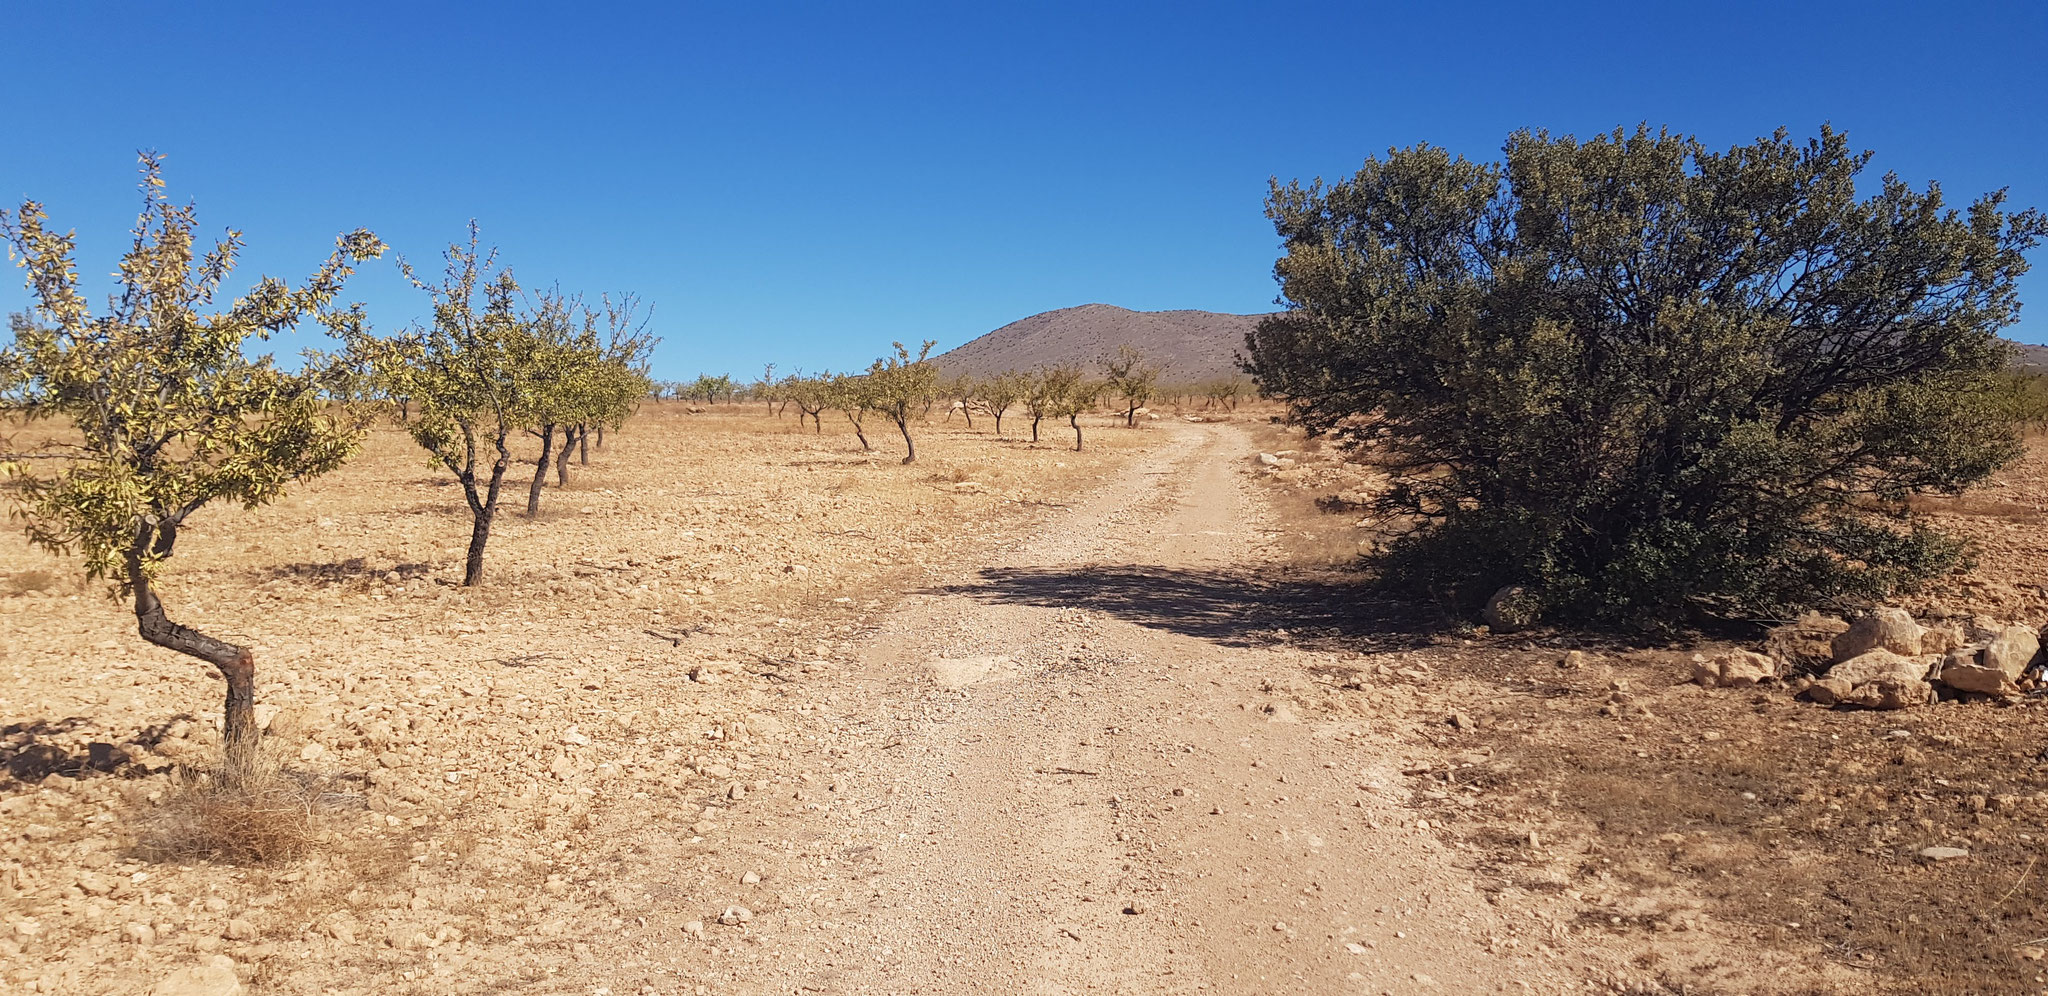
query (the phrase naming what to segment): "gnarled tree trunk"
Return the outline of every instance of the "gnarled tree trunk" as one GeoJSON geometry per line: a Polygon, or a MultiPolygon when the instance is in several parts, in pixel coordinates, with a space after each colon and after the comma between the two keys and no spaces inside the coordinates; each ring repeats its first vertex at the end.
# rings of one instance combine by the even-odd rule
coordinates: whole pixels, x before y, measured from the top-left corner
{"type": "Polygon", "coordinates": [[[472,537],[468,548],[463,586],[472,587],[480,585],[483,578],[484,553],[498,501],[505,472],[510,461],[503,438],[498,441],[499,456],[493,465],[485,493],[479,497],[473,473],[462,482],[473,514],[472,537]]]}
{"type": "Polygon", "coordinates": [[[569,479],[569,464],[568,453],[573,444],[579,441],[586,430],[579,427],[569,427],[564,430],[563,446],[561,456],[555,461],[558,486],[567,487],[569,479]]]}
{"type": "Polygon", "coordinates": [[[134,610],[140,636],[148,642],[213,664],[227,683],[223,717],[224,781],[231,786],[241,785],[254,770],[260,734],[254,719],[254,663],[251,651],[171,621],[144,574],[142,551],[153,541],[159,556],[168,555],[174,542],[176,526],[166,524],[152,537],[147,529],[126,558],[126,566],[134,594],[134,610]]]}
{"type": "Polygon", "coordinates": [[[907,447],[907,455],[901,462],[905,465],[914,464],[916,457],[914,442],[908,429],[907,419],[896,420],[907,447]]]}
{"type": "Polygon", "coordinates": [[[538,517],[543,486],[549,468],[556,427],[550,424],[545,426],[537,433],[542,443],[542,448],[529,489],[527,512],[529,518],[538,517]]]}
{"type": "Polygon", "coordinates": [[[1082,431],[1078,423],[1078,416],[1073,414],[1070,418],[1070,425],[1074,428],[1076,439],[1076,451],[1082,450],[1082,431]]]}

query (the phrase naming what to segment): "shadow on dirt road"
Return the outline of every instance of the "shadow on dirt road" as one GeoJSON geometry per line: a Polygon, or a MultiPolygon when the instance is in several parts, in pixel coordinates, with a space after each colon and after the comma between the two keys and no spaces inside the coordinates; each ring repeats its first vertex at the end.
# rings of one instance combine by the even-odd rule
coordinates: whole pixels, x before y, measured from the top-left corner
{"type": "Polygon", "coordinates": [[[1093,565],[1076,568],[993,568],[980,571],[980,582],[933,589],[934,594],[958,594],[992,603],[1080,609],[1105,613],[1134,624],[1235,647],[1264,646],[1279,643],[1311,647],[1322,641],[1341,641],[1344,649],[1397,649],[1425,644],[1440,626],[1429,606],[1391,601],[1371,593],[1342,573],[1327,571],[1197,569],[1139,565],[1093,565]]]}

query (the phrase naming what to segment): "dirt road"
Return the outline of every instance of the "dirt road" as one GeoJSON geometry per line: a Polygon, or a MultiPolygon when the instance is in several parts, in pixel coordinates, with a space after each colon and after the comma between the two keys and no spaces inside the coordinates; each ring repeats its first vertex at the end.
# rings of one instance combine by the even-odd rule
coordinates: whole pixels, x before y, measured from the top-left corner
{"type": "Polygon", "coordinates": [[[670,889],[695,901],[634,922],[609,942],[616,954],[671,964],[687,992],[963,993],[1560,992],[1584,983],[1555,949],[1504,941],[1515,933],[1457,865],[1454,851],[1410,811],[1397,738],[1360,717],[1303,716],[1274,685],[1320,659],[1256,628],[1289,618],[1271,599],[1277,562],[1246,432],[1235,425],[1175,426],[1173,441],[999,558],[907,598],[862,645],[858,666],[803,691],[820,705],[804,748],[785,760],[792,778],[739,800],[713,799],[705,814],[732,822],[714,837],[648,826],[636,860],[680,870],[670,889]],[[702,917],[703,899],[723,892],[734,909],[723,924],[702,917]]]}

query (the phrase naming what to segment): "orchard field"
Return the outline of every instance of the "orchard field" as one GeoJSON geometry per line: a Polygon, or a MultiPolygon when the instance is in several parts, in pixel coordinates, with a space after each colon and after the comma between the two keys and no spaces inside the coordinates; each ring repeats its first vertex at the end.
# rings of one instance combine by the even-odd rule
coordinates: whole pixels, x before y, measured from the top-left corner
{"type": "MultiPolygon", "coordinates": [[[[1948,703],[1909,713],[1824,710],[1779,685],[1709,690],[1691,682],[1690,655],[1726,644],[1615,642],[1551,629],[1504,637],[1362,594],[1345,566],[1363,534],[1352,517],[1316,507],[1376,486],[1376,471],[1253,413],[1148,420],[1131,430],[1092,415],[1087,450],[1009,439],[933,414],[919,465],[868,452],[829,418],[822,436],[754,405],[649,405],[545,495],[541,517],[504,516],[486,585],[460,587],[467,512],[402,435],[380,429],[357,461],[276,506],[195,520],[164,585],[195,617],[256,647],[265,760],[313,814],[305,838],[222,836],[190,782],[219,759],[219,680],[201,665],[132,640],[132,615],[16,539],[4,547],[7,729],[0,879],[0,981],[28,992],[168,993],[225,964],[253,991],[279,993],[984,991],[1040,983],[1140,992],[1312,990],[1515,992],[1975,992],[1986,978],[2026,985],[2046,892],[2031,868],[2043,715],[2036,701],[1948,703]],[[1961,845],[1971,857],[1934,865],[1913,855],[1930,844],[1961,845]]],[[[2040,616],[2042,449],[1971,500],[1931,511],[1990,555],[1913,609],[2040,616]]]]}

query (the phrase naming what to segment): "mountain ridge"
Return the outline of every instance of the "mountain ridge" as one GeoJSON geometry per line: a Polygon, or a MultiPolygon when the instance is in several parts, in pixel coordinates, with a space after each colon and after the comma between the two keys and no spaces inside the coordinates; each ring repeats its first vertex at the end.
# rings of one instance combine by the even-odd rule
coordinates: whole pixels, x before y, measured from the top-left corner
{"type": "MultiPolygon", "coordinates": [[[[1266,314],[1231,314],[1190,309],[1138,311],[1098,302],[1040,312],[1007,324],[933,357],[945,374],[989,377],[1008,370],[1031,371],[1047,365],[1072,364],[1091,369],[1126,343],[1139,349],[1150,362],[1162,366],[1162,381],[1189,385],[1238,373],[1236,361],[1247,335],[1266,314]]],[[[2016,342],[2015,367],[2032,372],[2048,372],[2048,346],[2016,342]]]]}
{"type": "Polygon", "coordinates": [[[1177,383],[1195,383],[1237,373],[1236,356],[1243,349],[1245,337],[1265,314],[1242,315],[1195,310],[1137,311],[1103,303],[1091,303],[1038,313],[995,329],[934,358],[947,375],[991,376],[1009,370],[1033,370],[1045,365],[1076,364],[1093,369],[1097,362],[1114,354],[1119,346],[1130,345],[1140,350],[1149,362],[1162,366],[1162,380],[1177,383]]]}

